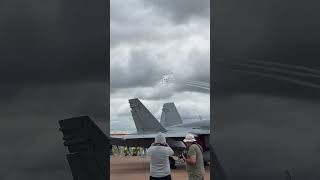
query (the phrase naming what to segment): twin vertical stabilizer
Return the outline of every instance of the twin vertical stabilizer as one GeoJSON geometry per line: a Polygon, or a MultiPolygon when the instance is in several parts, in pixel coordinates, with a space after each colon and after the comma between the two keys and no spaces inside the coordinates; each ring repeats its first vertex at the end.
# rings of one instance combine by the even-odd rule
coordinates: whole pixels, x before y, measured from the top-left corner
{"type": "Polygon", "coordinates": [[[180,115],[177,110],[174,103],[165,103],[163,106],[162,111],[160,123],[165,127],[167,127],[175,125],[182,124],[183,122],[180,116],[180,115]]]}
{"type": "Polygon", "coordinates": [[[166,130],[159,122],[149,111],[140,101],[140,100],[136,98],[134,99],[130,99],[129,102],[131,109],[132,116],[137,130],[139,133],[152,132],[165,132],[166,130]]]}

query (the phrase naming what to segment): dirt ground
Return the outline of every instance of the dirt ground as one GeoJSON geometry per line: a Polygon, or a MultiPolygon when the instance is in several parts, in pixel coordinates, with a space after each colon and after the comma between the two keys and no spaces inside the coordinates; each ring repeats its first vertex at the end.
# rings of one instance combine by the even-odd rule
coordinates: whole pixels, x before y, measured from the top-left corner
{"type": "MultiPolygon", "coordinates": [[[[110,180],[149,180],[149,158],[147,157],[143,158],[143,159],[139,156],[110,156],[110,180]]],[[[187,173],[185,169],[185,165],[181,164],[177,164],[177,169],[171,170],[172,179],[175,180],[187,180],[187,173]]],[[[210,170],[209,166],[205,166],[206,171],[205,180],[209,180],[210,178],[210,170]]]]}

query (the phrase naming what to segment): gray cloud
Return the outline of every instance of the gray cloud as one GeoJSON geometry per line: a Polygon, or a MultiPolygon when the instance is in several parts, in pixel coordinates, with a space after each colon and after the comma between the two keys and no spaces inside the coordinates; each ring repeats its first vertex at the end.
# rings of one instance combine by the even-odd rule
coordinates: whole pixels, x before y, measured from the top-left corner
{"type": "Polygon", "coordinates": [[[182,38],[193,34],[199,32],[199,27],[206,29],[209,25],[209,14],[201,15],[204,12],[209,12],[209,6],[206,6],[207,11],[199,10],[199,12],[195,12],[189,9],[191,8],[200,10],[203,5],[210,2],[206,1],[196,2],[195,1],[181,2],[175,1],[169,2],[159,1],[139,1],[135,2],[131,1],[125,1],[119,2],[115,1],[111,1],[111,22],[110,41],[111,47],[114,47],[119,44],[128,43],[133,43],[136,45],[140,44],[144,42],[151,43],[166,43],[171,40],[177,39],[178,40],[182,38]],[[180,11],[184,11],[179,15],[191,20],[190,21],[178,22],[172,22],[170,17],[166,15],[179,12],[180,11]],[[200,17],[202,18],[190,19],[190,17],[200,17]],[[195,23],[195,27],[188,27],[195,23]],[[177,6],[171,6],[168,4],[174,4],[177,6]],[[162,7],[169,5],[169,8],[162,7]],[[201,8],[195,8],[199,6],[201,8]],[[158,7],[158,3],[160,3],[158,7]]]}
{"type": "MultiPolygon", "coordinates": [[[[163,53],[156,55],[148,51],[148,49],[145,49],[137,51],[133,50],[129,52],[127,59],[122,60],[118,59],[114,59],[111,68],[111,89],[125,88],[148,87],[153,87],[159,84],[164,73],[165,74],[169,74],[173,76],[173,78],[168,80],[168,83],[172,83],[175,85],[176,89],[189,91],[188,90],[204,92],[199,88],[192,88],[184,83],[186,82],[196,80],[194,81],[210,82],[210,75],[209,57],[208,52],[202,52],[195,49],[191,49],[187,54],[184,60],[173,60],[166,58],[167,54],[163,53]]],[[[174,52],[171,53],[175,56],[174,52]]]]}
{"type": "Polygon", "coordinates": [[[151,5],[157,11],[158,11],[159,15],[165,16],[169,16],[171,20],[175,23],[184,23],[192,18],[209,18],[210,12],[210,0],[201,0],[197,1],[191,0],[177,0],[173,1],[169,0],[158,0],[152,1],[144,0],[144,4],[151,5]]]}
{"type": "Polygon", "coordinates": [[[127,64],[122,66],[116,65],[118,63],[123,63],[118,61],[110,68],[111,76],[111,88],[124,88],[144,86],[153,86],[158,82],[162,75],[163,70],[159,62],[159,66],[156,66],[154,62],[153,57],[149,57],[150,54],[146,53],[142,51],[132,51],[129,55],[128,59],[122,61],[127,61],[127,64]]]}

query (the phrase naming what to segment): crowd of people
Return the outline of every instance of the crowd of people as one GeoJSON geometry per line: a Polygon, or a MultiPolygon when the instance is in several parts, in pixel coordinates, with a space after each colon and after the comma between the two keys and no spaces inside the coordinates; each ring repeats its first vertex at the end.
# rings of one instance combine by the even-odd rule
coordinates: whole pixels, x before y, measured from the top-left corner
{"type": "Polygon", "coordinates": [[[145,149],[142,147],[136,147],[120,146],[112,146],[111,148],[110,155],[128,156],[139,156],[144,155],[145,149]]]}

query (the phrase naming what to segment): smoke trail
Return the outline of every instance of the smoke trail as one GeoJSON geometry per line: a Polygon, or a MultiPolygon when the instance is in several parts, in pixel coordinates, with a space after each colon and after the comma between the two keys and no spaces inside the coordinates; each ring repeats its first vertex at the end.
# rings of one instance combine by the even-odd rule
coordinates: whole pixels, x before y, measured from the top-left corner
{"type": "Polygon", "coordinates": [[[187,81],[186,83],[200,85],[201,86],[205,86],[210,87],[210,84],[208,83],[197,81],[187,81]]]}
{"type": "Polygon", "coordinates": [[[203,86],[199,85],[186,83],[186,85],[194,87],[202,88],[203,89],[210,90],[210,87],[203,86]]]}
{"type": "MultiPolygon", "coordinates": [[[[199,81],[186,81],[184,84],[189,86],[196,87],[203,89],[210,90],[210,83],[203,82],[199,81]]],[[[164,74],[161,79],[160,82],[161,84],[165,85],[169,82],[177,83],[177,82],[173,77],[173,75],[164,74]]]]}
{"type": "Polygon", "coordinates": [[[188,82],[193,82],[198,83],[210,85],[210,83],[199,81],[190,81],[188,82]]]}

